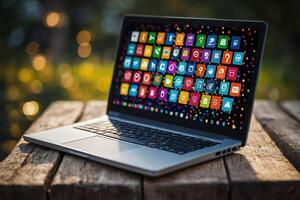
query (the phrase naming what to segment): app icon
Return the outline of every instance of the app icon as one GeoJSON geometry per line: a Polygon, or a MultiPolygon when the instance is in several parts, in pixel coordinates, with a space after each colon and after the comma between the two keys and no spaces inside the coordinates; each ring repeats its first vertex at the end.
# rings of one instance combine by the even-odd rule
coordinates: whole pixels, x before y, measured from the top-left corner
{"type": "Polygon", "coordinates": [[[196,68],[196,63],[189,63],[188,65],[186,74],[190,76],[193,76],[196,68]]]}
{"type": "Polygon", "coordinates": [[[181,89],[183,84],[183,76],[175,76],[174,79],[174,88],[181,89]]]}
{"type": "Polygon", "coordinates": [[[183,62],[179,62],[177,68],[177,73],[183,75],[186,73],[186,69],[187,63],[183,62]]]}
{"type": "Polygon", "coordinates": [[[136,57],[134,57],[132,63],[132,69],[139,69],[140,67],[140,58],[136,57]]]}
{"type": "Polygon", "coordinates": [[[162,74],[155,74],[153,80],[153,85],[155,86],[159,86],[161,84],[162,80],[162,74]]]}
{"type": "Polygon", "coordinates": [[[210,100],[211,100],[211,96],[209,95],[202,95],[200,105],[200,107],[207,108],[209,108],[210,100]]]}
{"type": "Polygon", "coordinates": [[[134,84],[132,84],[130,85],[129,94],[127,95],[132,96],[134,96],[132,97],[137,96],[138,90],[138,85],[134,84]]]}
{"type": "Polygon", "coordinates": [[[151,99],[156,99],[157,97],[157,88],[155,87],[150,86],[149,90],[148,91],[148,98],[151,99]]]}
{"type": "Polygon", "coordinates": [[[143,56],[144,45],[142,44],[137,44],[136,49],[135,55],[138,56],[143,56]]]}
{"type": "Polygon", "coordinates": [[[173,60],[179,59],[180,53],[180,48],[174,47],[172,50],[171,59],[175,59],[173,60]]]}
{"type": "Polygon", "coordinates": [[[192,49],[191,57],[191,61],[199,62],[200,60],[201,50],[196,48],[192,49]]]}
{"type": "Polygon", "coordinates": [[[125,57],[123,64],[123,68],[126,69],[130,69],[132,61],[132,57],[125,57]]]}
{"type": "Polygon", "coordinates": [[[176,33],[175,44],[175,45],[179,46],[183,46],[184,42],[185,33],[176,33]]]}
{"type": "Polygon", "coordinates": [[[199,47],[204,48],[205,44],[206,35],[202,34],[198,34],[196,38],[196,46],[199,47]]]}
{"type": "Polygon", "coordinates": [[[234,52],[234,54],[232,64],[235,65],[242,65],[244,56],[244,53],[242,52],[234,52]]]}
{"type": "Polygon", "coordinates": [[[139,87],[138,96],[140,98],[146,98],[147,86],[140,85],[142,86],[139,87]]]}
{"type": "Polygon", "coordinates": [[[227,78],[227,80],[234,80],[232,81],[236,80],[237,75],[238,71],[238,68],[236,67],[228,67],[227,78]]]}
{"type": "Polygon", "coordinates": [[[224,80],[226,75],[227,67],[226,66],[218,65],[217,68],[216,75],[216,79],[220,79],[224,80]]]}
{"type": "Polygon", "coordinates": [[[225,82],[224,81],[220,82],[219,94],[222,95],[227,95],[229,90],[229,82],[225,82]]]}
{"type": "Polygon", "coordinates": [[[133,83],[139,83],[141,80],[142,76],[142,72],[141,71],[137,71],[135,72],[134,72],[132,80],[133,83]]]}
{"type": "Polygon", "coordinates": [[[137,42],[139,37],[139,32],[137,31],[133,31],[131,35],[131,42],[137,42]]]}
{"type": "Polygon", "coordinates": [[[134,55],[135,54],[135,50],[136,44],[130,43],[128,46],[127,51],[127,55],[134,55]]]}
{"type": "Polygon", "coordinates": [[[194,106],[198,106],[199,105],[200,95],[201,94],[197,93],[191,92],[189,98],[189,105],[194,106]]]}
{"type": "Polygon", "coordinates": [[[162,52],[161,58],[164,59],[169,59],[170,57],[171,51],[171,47],[164,46],[162,52]]]}
{"type": "Polygon", "coordinates": [[[240,36],[232,36],[231,41],[231,43],[230,48],[233,49],[239,49],[240,48],[240,44],[241,38],[240,36]]]}
{"type": "Polygon", "coordinates": [[[189,60],[190,50],[190,48],[182,48],[181,56],[181,60],[189,60]]]}
{"type": "Polygon", "coordinates": [[[207,36],[206,47],[209,48],[215,48],[217,43],[217,36],[215,35],[209,35],[207,36]]]}
{"type": "Polygon", "coordinates": [[[193,46],[194,42],[195,36],[194,34],[187,34],[186,39],[185,46],[193,46]]]}
{"type": "Polygon", "coordinates": [[[158,97],[159,99],[160,100],[167,101],[168,91],[168,89],[166,88],[160,88],[158,97]]]}
{"type": "Polygon", "coordinates": [[[206,75],[205,76],[209,78],[214,78],[216,69],[216,66],[214,65],[207,65],[206,75]]]}
{"type": "Polygon", "coordinates": [[[175,34],[173,33],[167,33],[166,38],[165,45],[173,45],[174,40],[175,36],[175,34]]]}
{"type": "Polygon", "coordinates": [[[183,88],[185,90],[192,90],[194,82],[193,78],[189,77],[185,77],[184,79],[183,88]]]}
{"type": "Polygon", "coordinates": [[[163,60],[160,60],[159,64],[158,65],[158,72],[165,74],[167,69],[167,61],[163,60]]]}
{"type": "Polygon", "coordinates": [[[175,78],[171,75],[166,75],[164,78],[164,86],[168,88],[172,88],[173,82],[173,78],[175,78]]]}
{"type": "Polygon", "coordinates": [[[128,95],[129,85],[128,83],[121,83],[120,90],[120,95],[124,95],[124,96],[128,95]]]}
{"type": "Polygon", "coordinates": [[[144,71],[147,71],[148,69],[149,59],[145,58],[142,58],[141,61],[140,69],[144,71]]]}
{"type": "Polygon", "coordinates": [[[202,51],[201,60],[203,62],[209,62],[210,60],[211,50],[204,50],[202,51]]]}
{"type": "Polygon", "coordinates": [[[211,58],[211,62],[214,63],[220,63],[221,59],[221,57],[222,51],[220,50],[213,50],[212,53],[211,58]]]}
{"type": "Polygon", "coordinates": [[[204,64],[199,64],[197,65],[196,76],[203,77],[205,73],[206,65],[204,64]]]}
{"type": "Polygon", "coordinates": [[[169,101],[175,103],[177,102],[178,94],[179,93],[178,90],[172,90],[174,89],[170,90],[169,97],[169,101]]]}
{"type": "Polygon", "coordinates": [[[149,45],[145,45],[144,54],[145,57],[151,57],[153,48],[153,46],[149,45]]]}
{"type": "Polygon", "coordinates": [[[123,80],[123,82],[127,82],[127,83],[131,82],[132,73],[133,72],[129,70],[125,70],[123,74],[122,82],[123,80]]]}
{"type": "Polygon", "coordinates": [[[145,72],[143,75],[142,83],[145,85],[150,85],[151,83],[152,73],[150,72],[145,72]]]}
{"type": "Polygon", "coordinates": [[[146,43],[147,41],[148,32],[140,32],[139,42],[142,43],[146,43]]]}
{"type": "Polygon", "coordinates": [[[162,50],[161,46],[154,46],[153,55],[154,58],[160,58],[161,52],[161,48],[162,50]]]}
{"type": "Polygon", "coordinates": [[[156,70],[157,64],[157,60],[155,59],[151,59],[149,63],[149,65],[148,70],[152,72],[155,72],[156,70]]]}
{"type": "Polygon", "coordinates": [[[210,108],[213,109],[219,110],[221,105],[222,97],[220,96],[212,96],[210,108]]]}
{"type": "Polygon", "coordinates": [[[206,86],[205,91],[208,93],[214,93],[215,92],[216,82],[213,80],[207,80],[206,82],[206,86]]]}
{"type": "Polygon", "coordinates": [[[227,49],[228,46],[229,36],[221,35],[219,37],[218,44],[218,48],[223,49],[227,49]]]}
{"type": "Polygon", "coordinates": [[[184,91],[180,91],[178,101],[178,103],[183,104],[187,104],[189,97],[189,92],[184,91]]]}
{"type": "Polygon", "coordinates": [[[168,73],[174,75],[176,73],[177,63],[176,61],[169,61],[168,64],[168,70],[167,68],[168,73]]]}
{"type": "Polygon", "coordinates": [[[204,79],[199,79],[198,77],[195,81],[194,88],[195,91],[202,92],[204,88],[204,79]]]}
{"type": "Polygon", "coordinates": [[[164,44],[165,40],[165,33],[163,32],[159,32],[157,35],[156,43],[159,44],[164,44]]]}
{"type": "Polygon", "coordinates": [[[229,96],[230,94],[230,96],[239,97],[240,95],[241,88],[241,84],[239,83],[233,83],[232,81],[230,88],[229,96]]]}
{"type": "Polygon", "coordinates": [[[222,101],[222,110],[226,112],[231,112],[233,104],[233,98],[230,98],[224,97],[222,101]]]}
{"type": "Polygon", "coordinates": [[[149,32],[148,41],[149,44],[155,44],[156,36],[156,32],[149,32]]]}
{"type": "Polygon", "coordinates": [[[233,52],[231,51],[224,51],[221,62],[223,64],[231,64],[233,52]]]}

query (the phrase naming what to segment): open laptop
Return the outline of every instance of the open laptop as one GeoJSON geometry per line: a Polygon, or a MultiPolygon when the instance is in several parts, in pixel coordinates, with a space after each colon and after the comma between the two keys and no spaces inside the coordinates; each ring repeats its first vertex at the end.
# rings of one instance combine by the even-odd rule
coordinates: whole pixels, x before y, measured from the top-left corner
{"type": "Polygon", "coordinates": [[[262,56],[267,26],[265,22],[232,20],[167,17],[145,16],[124,16],[110,91],[106,116],[60,128],[23,136],[26,141],[41,145],[117,167],[150,176],[158,176],[188,166],[232,153],[245,145],[249,128],[259,68],[262,56]]]}

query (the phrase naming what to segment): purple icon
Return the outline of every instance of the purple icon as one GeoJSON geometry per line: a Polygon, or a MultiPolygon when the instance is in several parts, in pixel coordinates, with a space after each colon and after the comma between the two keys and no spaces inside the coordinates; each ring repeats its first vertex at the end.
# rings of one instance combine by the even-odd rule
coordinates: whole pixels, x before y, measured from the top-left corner
{"type": "Polygon", "coordinates": [[[201,61],[204,62],[209,62],[210,60],[211,50],[203,50],[202,52],[201,61]]]}
{"type": "Polygon", "coordinates": [[[189,60],[190,50],[190,48],[182,48],[181,56],[181,60],[187,60],[185,61],[189,60]]]}
{"type": "Polygon", "coordinates": [[[187,34],[186,39],[185,45],[188,46],[193,46],[194,42],[195,36],[194,34],[187,34]]]}
{"type": "Polygon", "coordinates": [[[170,74],[174,75],[176,72],[177,62],[175,61],[169,61],[168,64],[168,69],[167,69],[169,74],[170,74]]]}
{"type": "Polygon", "coordinates": [[[159,91],[159,100],[167,101],[167,99],[168,89],[164,88],[161,88],[159,91]]]}

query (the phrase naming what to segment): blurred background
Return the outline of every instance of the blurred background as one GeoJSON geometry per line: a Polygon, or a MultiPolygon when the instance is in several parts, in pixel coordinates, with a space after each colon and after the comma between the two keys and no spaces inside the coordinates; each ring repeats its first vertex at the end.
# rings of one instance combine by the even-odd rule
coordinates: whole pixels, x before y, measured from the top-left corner
{"type": "Polygon", "coordinates": [[[0,161],[8,154],[28,127],[47,107],[54,100],[77,100],[106,99],[112,74],[114,54],[123,14],[143,14],[243,19],[255,19],[268,21],[269,27],[263,63],[258,85],[256,98],[266,98],[275,101],[298,98],[300,97],[300,67],[296,59],[300,54],[300,24],[297,0],[287,2],[254,0],[250,1],[234,1],[168,0],[164,1],[144,0],[81,1],[51,0],[46,1],[34,0],[0,0],[0,122],[0,161]]]}

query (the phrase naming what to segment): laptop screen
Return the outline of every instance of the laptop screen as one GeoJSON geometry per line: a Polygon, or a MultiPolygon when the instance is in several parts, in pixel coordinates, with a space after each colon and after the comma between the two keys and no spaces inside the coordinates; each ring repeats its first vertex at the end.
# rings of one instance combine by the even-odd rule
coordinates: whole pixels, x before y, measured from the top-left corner
{"type": "Polygon", "coordinates": [[[227,135],[243,135],[247,132],[251,113],[260,57],[265,30],[262,30],[262,23],[236,22],[232,21],[204,20],[177,18],[159,18],[127,17],[124,21],[112,84],[110,96],[110,109],[120,112],[201,130],[227,135]]]}

